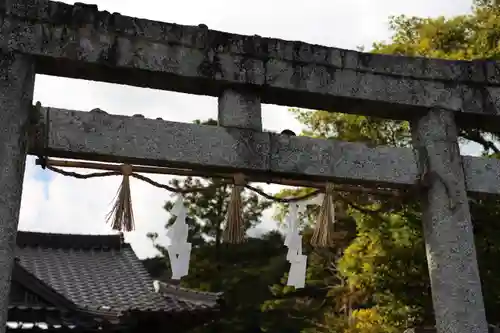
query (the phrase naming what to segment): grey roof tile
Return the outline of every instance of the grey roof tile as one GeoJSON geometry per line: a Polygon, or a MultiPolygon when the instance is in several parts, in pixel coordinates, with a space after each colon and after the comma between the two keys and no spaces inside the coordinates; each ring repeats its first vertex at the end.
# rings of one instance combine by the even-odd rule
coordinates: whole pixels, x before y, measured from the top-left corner
{"type": "Polygon", "coordinates": [[[169,294],[155,292],[153,282],[142,263],[137,257],[129,244],[123,243],[120,235],[114,235],[96,236],[36,233],[19,231],[17,239],[17,256],[20,265],[58,292],[66,297],[80,307],[95,310],[106,310],[114,312],[123,312],[128,310],[177,312],[182,311],[187,311],[216,306],[190,302],[169,294]]]}

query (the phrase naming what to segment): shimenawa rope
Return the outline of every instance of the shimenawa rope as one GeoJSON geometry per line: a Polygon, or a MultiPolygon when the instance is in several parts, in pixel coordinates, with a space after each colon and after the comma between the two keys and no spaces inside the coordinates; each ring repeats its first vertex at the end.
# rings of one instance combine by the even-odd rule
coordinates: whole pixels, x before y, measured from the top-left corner
{"type": "MultiPolygon", "coordinates": [[[[227,215],[226,226],[223,233],[223,240],[228,243],[240,243],[244,241],[245,235],[244,221],[242,215],[242,202],[241,193],[244,188],[248,189],[272,201],[282,203],[289,203],[301,201],[315,196],[323,192],[325,193],[313,236],[311,240],[311,245],[319,247],[325,247],[333,245],[334,201],[334,195],[335,185],[327,183],[323,190],[317,189],[307,194],[295,197],[283,198],[270,195],[259,189],[248,184],[248,179],[242,174],[233,175],[231,179],[223,179],[216,184],[203,187],[195,187],[183,189],[159,183],[146,176],[138,174],[137,172],[148,172],[160,174],[175,174],[190,175],[190,170],[184,170],[135,166],[127,164],[122,165],[84,162],[54,160],[42,156],[36,163],[45,168],[62,175],[82,179],[122,175],[123,179],[116,196],[114,204],[106,219],[113,229],[129,231],[134,230],[134,219],[130,187],[130,176],[158,187],[174,193],[189,193],[207,191],[228,184],[233,184],[227,215]],[[86,167],[109,170],[104,172],[96,172],[85,174],[67,171],[54,166],[59,165],[66,167],[86,167]]],[[[390,195],[398,195],[397,192],[381,192],[381,194],[390,195]]],[[[357,191],[356,186],[352,190],[357,191]]],[[[219,178],[228,176],[218,176],[219,178]]]]}

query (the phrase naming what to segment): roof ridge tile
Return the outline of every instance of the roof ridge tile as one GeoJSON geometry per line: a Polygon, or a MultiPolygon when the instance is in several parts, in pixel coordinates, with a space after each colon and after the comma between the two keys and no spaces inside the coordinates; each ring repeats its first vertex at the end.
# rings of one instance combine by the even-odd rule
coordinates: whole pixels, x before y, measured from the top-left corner
{"type": "Polygon", "coordinates": [[[90,250],[97,249],[119,249],[131,246],[127,243],[124,243],[123,234],[76,234],[50,233],[24,231],[18,231],[16,239],[16,242],[19,247],[32,247],[78,249],[90,250]]]}

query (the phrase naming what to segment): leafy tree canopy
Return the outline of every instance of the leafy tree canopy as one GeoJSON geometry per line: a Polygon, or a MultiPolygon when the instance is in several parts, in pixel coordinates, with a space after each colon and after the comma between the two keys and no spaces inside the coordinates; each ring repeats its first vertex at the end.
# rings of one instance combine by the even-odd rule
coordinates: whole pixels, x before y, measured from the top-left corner
{"type": "MultiPolygon", "coordinates": [[[[356,219],[357,235],[337,261],[320,263],[324,270],[333,265],[337,268],[331,275],[337,275],[342,285],[324,283],[336,305],[324,312],[322,320],[314,326],[316,331],[334,332],[398,332],[403,328],[419,324],[433,324],[433,315],[422,231],[420,210],[417,198],[410,202],[398,202],[373,196],[369,198],[355,197],[349,202],[342,202],[343,206],[347,205],[349,214],[356,219]],[[350,310],[342,316],[334,310],[347,303],[350,310]]],[[[372,53],[440,58],[453,60],[500,59],[500,5],[495,1],[474,1],[473,13],[449,18],[425,18],[401,16],[392,17],[390,22],[393,35],[389,42],[380,42],[373,45],[372,53]]],[[[407,147],[411,142],[408,123],[404,121],[393,121],[364,116],[331,112],[290,109],[305,128],[302,135],[364,143],[371,146],[383,145],[407,147]]],[[[499,250],[498,242],[499,232],[494,224],[497,219],[499,206],[497,200],[477,200],[471,202],[477,249],[489,323],[498,323],[499,270],[495,268],[495,258],[499,250]]],[[[482,155],[497,156],[499,151],[497,145],[498,133],[484,133],[477,130],[461,130],[461,142],[474,141],[483,147],[482,155]]],[[[310,264],[309,271],[319,271],[318,267],[310,264]]],[[[276,217],[283,216],[283,207],[277,211],[276,217]]],[[[294,190],[288,190],[280,195],[291,195],[294,190]]]]}
{"type": "MultiPolygon", "coordinates": [[[[288,270],[282,236],[278,233],[271,233],[238,246],[227,246],[220,241],[230,190],[227,186],[186,196],[190,217],[190,239],[195,246],[192,256],[190,274],[181,282],[188,287],[211,291],[225,291],[229,310],[218,325],[203,327],[200,331],[273,332],[300,332],[309,333],[332,332],[357,333],[401,332],[403,328],[421,324],[432,325],[434,320],[421,223],[420,209],[417,198],[402,201],[369,195],[348,195],[337,203],[338,219],[337,230],[347,230],[347,237],[328,250],[314,250],[308,246],[315,213],[310,210],[304,220],[304,247],[309,256],[306,288],[297,291],[285,286],[288,270]]],[[[447,18],[392,17],[390,21],[393,35],[390,41],[375,43],[371,51],[376,53],[440,58],[453,60],[500,59],[500,3],[494,0],[475,0],[470,14],[447,18]]],[[[372,146],[384,145],[408,147],[411,143],[408,123],[341,113],[292,109],[291,111],[304,126],[303,135],[322,138],[359,142],[372,146]]],[[[496,227],[500,217],[500,206],[497,200],[485,199],[470,201],[488,321],[493,324],[499,323],[500,271],[496,262],[500,251],[500,228],[496,227]]],[[[476,130],[460,131],[462,142],[472,141],[481,145],[483,155],[497,157],[500,153],[497,144],[499,133],[486,133],[476,130]]],[[[269,204],[251,193],[245,193],[245,218],[248,228],[257,224],[269,204]]],[[[174,186],[186,188],[217,183],[216,179],[188,179],[172,181],[174,186]]],[[[307,193],[311,189],[284,190],[278,195],[285,196],[307,193]]],[[[280,205],[274,216],[282,220],[287,206],[280,205]]],[[[158,265],[148,262],[157,275],[161,273],[158,265]]],[[[157,248],[164,254],[166,249],[157,244],[157,248]]],[[[173,204],[168,201],[165,207],[168,211],[173,204]]]]}

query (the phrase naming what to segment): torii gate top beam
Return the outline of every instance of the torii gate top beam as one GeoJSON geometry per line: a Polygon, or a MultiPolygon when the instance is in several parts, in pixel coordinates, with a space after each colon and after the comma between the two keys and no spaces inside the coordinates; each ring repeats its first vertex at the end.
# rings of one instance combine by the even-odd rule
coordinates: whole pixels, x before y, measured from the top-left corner
{"type": "Polygon", "coordinates": [[[264,103],[364,114],[399,119],[410,119],[434,107],[456,112],[458,123],[462,126],[471,126],[500,131],[500,124],[492,119],[500,113],[500,64],[493,61],[452,61],[385,55],[375,55],[304,43],[256,36],[245,36],[210,30],[204,26],[185,26],[129,17],[98,10],[97,6],[80,4],[71,5],[44,0],[2,0],[0,4],[0,18],[2,23],[1,48],[36,56],[37,73],[110,82],[190,93],[217,96],[228,86],[256,90],[264,103]]]}

